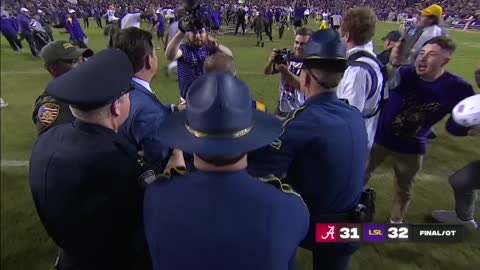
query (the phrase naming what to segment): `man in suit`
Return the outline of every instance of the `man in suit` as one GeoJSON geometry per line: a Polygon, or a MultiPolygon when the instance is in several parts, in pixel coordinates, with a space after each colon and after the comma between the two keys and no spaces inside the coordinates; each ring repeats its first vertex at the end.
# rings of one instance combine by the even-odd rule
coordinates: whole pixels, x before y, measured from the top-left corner
{"type": "Polygon", "coordinates": [[[152,257],[153,270],[174,269],[179,270],[202,269],[221,270],[219,269],[279,270],[294,269],[296,249],[308,230],[308,212],[300,196],[278,178],[269,178],[257,179],[247,174],[247,152],[268,144],[278,137],[282,130],[280,122],[273,116],[252,108],[250,91],[244,83],[227,73],[209,73],[194,82],[187,96],[187,110],[172,115],[159,127],[159,134],[167,145],[194,154],[194,164],[198,171],[175,177],[165,181],[158,180],[147,187],[144,205],[144,221],[146,235],[152,257]]]}
{"type": "Polygon", "coordinates": [[[47,94],[70,105],[72,112],[76,119],[73,123],[55,126],[37,139],[32,151],[29,169],[30,187],[39,217],[48,234],[61,249],[57,264],[59,270],[81,270],[120,269],[124,270],[149,269],[149,258],[143,234],[142,215],[143,190],[138,179],[145,169],[137,154],[134,146],[116,132],[128,117],[130,105],[128,92],[131,88],[130,82],[133,71],[127,56],[122,52],[115,50],[103,50],[83,65],[51,81],[47,87],[47,94]]]}
{"type": "Polygon", "coordinates": [[[133,27],[122,30],[117,34],[113,45],[127,54],[133,67],[134,71],[132,78],[132,83],[134,87],[130,94],[131,104],[131,110],[128,118],[124,126],[120,129],[120,133],[124,136],[133,144],[137,146],[137,150],[143,153],[147,162],[162,171],[166,165],[171,152],[169,148],[162,143],[162,139],[156,134],[158,127],[173,110],[177,109],[172,105],[165,106],[156,96],[151,88],[150,83],[156,74],[158,67],[158,59],[153,45],[151,33],[138,28],[133,27]]]}

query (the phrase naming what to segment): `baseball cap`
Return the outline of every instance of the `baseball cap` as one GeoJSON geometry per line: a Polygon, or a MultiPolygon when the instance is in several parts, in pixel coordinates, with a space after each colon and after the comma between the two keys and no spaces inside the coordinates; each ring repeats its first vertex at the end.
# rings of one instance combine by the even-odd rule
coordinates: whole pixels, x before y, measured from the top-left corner
{"type": "Polygon", "coordinates": [[[68,12],[69,13],[71,14],[77,12],[75,10],[71,9],[69,9],[68,12]]]}
{"type": "Polygon", "coordinates": [[[402,33],[399,31],[395,31],[397,30],[389,32],[386,36],[382,38],[383,41],[387,40],[391,41],[396,42],[400,40],[402,36],[402,33]]]}
{"type": "Polygon", "coordinates": [[[29,12],[29,10],[23,7],[19,10],[22,12],[29,12]]]}
{"type": "Polygon", "coordinates": [[[67,41],[59,40],[61,41],[53,41],[48,44],[41,50],[40,54],[43,59],[45,64],[51,64],[59,60],[72,60],[76,59],[81,56],[86,57],[90,57],[95,53],[90,49],[82,49],[78,47],[73,45],[67,41]]]}
{"type": "Polygon", "coordinates": [[[438,18],[442,17],[443,9],[440,5],[434,4],[432,5],[431,5],[421,11],[421,15],[428,16],[434,16],[438,18]]]}

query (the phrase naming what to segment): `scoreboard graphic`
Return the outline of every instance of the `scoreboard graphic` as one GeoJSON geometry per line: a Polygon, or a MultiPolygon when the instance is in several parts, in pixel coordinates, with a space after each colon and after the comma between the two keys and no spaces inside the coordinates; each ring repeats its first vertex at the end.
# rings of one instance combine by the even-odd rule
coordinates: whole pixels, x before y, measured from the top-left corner
{"type": "Polygon", "coordinates": [[[352,242],[440,242],[457,243],[463,241],[464,235],[464,227],[460,225],[434,224],[379,224],[367,223],[363,224],[347,223],[317,223],[315,230],[315,238],[317,243],[352,242]]]}

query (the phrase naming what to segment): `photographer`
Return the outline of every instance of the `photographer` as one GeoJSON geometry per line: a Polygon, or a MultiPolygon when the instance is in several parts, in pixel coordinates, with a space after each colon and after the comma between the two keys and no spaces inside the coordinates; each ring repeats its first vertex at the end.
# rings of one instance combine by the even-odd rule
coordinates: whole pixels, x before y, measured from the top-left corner
{"type": "MultiPolygon", "coordinates": [[[[277,117],[284,118],[288,115],[288,113],[297,109],[304,103],[305,97],[300,88],[300,81],[299,79],[302,63],[293,61],[289,61],[289,51],[282,51],[282,53],[274,49],[269,60],[264,69],[264,75],[271,75],[279,73],[281,74],[280,90],[280,95],[276,113],[277,117]]],[[[296,32],[295,39],[293,57],[300,58],[303,54],[304,45],[310,40],[311,31],[307,28],[301,28],[296,32]]]]}
{"type": "Polygon", "coordinates": [[[226,53],[228,55],[233,56],[232,52],[226,47],[222,45],[214,38],[209,36],[206,31],[204,25],[200,20],[186,17],[179,21],[179,31],[168,44],[166,50],[165,55],[168,61],[172,61],[177,60],[178,64],[177,68],[181,103],[185,103],[187,92],[188,89],[194,80],[203,75],[203,68],[204,62],[207,56],[219,51],[226,53]],[[188,35],[188,42],[182,44],[182,41],[187,33],[188,35]]]}

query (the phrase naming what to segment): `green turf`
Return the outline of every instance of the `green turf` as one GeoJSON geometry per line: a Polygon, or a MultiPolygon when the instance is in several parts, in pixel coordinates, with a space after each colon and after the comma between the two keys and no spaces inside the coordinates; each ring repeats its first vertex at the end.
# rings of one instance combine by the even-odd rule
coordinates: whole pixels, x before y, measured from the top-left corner
{"type": "MultiPolygon", "coordinates": [[[[28,186],[27,167],[1,167],[1,269],[51,269],[55,254],[55,247],[46,235],[37,217],[28,186]]],[[[28,160],[35,137],[34,129],[31,118],[32,106],[35,99],[43,90],[49,78],[39,59],[33,59],[27,51],[20,55],[14,55],[3,37],[1,43],[1,97],[9,103],[9,107],[1,110],[1,160],[28,160]]],[[[415,244],[411,243],[371,244],[366,245],[354,255],[350,269],[406,269],[410,270],[421,269],[449,270],[458,269],[480,269],[480,235],[469,235],[467,243],[457,244],[415,244]]],[[[468,162],[480,156],[480,142],[478,138],[456,138],[445,134],[443,122],[436,127],[440,137],[432,142],[421,173],[414,188],[413,199],[407,218],[407,222],[420,223],[429,221],[428,216],[432,210],[441,208],[448,209],[452,207],[453,199],[447,180],[448,175],[468,162]]],[[[255,38],[251,35],[247,37],[227,35],[218,39],[233,50],[237,62],[239,77],[248,84],[255,98],[265,102],[272,111],[278,94],[279,77],[274,76],[264,77],[262,70],[272,48],[283,48],[293,46],[293,36],[290,30],[281,41],[265,42],[266,48],[262,49],[255,46],[255,38]]],[[[480,59],[480,33],[450,32],[459,46],[449,69],[473,83],[473,69],[480,59]]],[[[392,175],[387,163],[377,171],[371,182],[378,195],[378,212],[375,220],[380,223],[387,222],[392,191],[392,175]]],[[[178,98],[177,83],[174,78],[167,78],[160,69],[152,85],[158,96],[165,103],[176,102],[178,98]]],[[[86,31],[90,41],[90,47],[95,50],[103,49],[106,43],[101,31],[95,27],[86,31]]],[[[381,49],[380,37],[398,26],[393,24],[379,23],[375,38],[377,52],[381,49]]],[[[299,250],[298,269],[311,269],[311,257],[303,250],[299,250]]],[[[166,64],[162,51],[158,51],[160,68],[166,64]]],[[[55,32],[56,39],[68,37],[64,34],[55,32]]],[[[278,36],[275,29],[274,37],[278,36]]]]}

